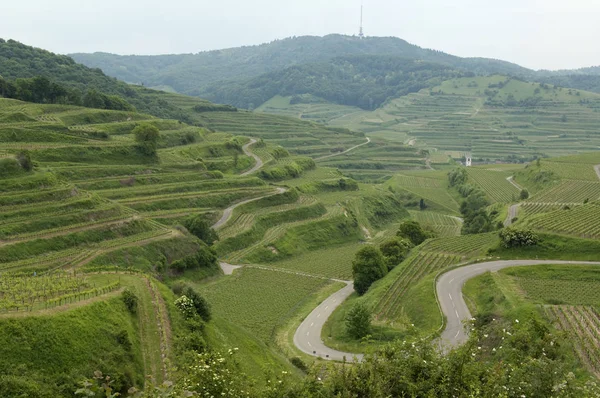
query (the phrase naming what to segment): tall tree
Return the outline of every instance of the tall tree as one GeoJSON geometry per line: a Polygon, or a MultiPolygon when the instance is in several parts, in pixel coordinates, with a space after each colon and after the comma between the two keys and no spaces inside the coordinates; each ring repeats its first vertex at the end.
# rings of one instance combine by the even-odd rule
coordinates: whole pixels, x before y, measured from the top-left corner
{"type": "Polygon", "coordinates": [[[387,266],[384,258],[381,252],[378,248],[371,246],[367,246],[358,251],[352,264],[355,291],[360,295],[364,295],[372,284],[386,275],[387,271],[387,266]]]}

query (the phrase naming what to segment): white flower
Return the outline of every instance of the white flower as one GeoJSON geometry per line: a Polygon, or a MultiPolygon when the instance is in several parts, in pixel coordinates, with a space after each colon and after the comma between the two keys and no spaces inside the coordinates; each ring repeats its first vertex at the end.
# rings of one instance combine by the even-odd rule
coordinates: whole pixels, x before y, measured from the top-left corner
{"type": "Polygon", "coordinates": [[[517,323],[519,323],[519,320],[517,319],[514,321],[517,323]]]}

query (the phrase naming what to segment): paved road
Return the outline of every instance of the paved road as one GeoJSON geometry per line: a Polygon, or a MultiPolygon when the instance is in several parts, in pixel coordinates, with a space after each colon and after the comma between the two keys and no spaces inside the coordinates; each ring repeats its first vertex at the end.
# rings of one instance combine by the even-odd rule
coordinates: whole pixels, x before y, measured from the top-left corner
{"type": "Polygon", "coordinates": [[[596,165],[598,166],[594,166],[594,168],[597,174],[599,179],[600,179],[600,165],[596,165]]]}
{"type": "Polygon", "coordinates": [[[345,151],[329,155],[314,159],[317,161],[343,155],[348,153],[358,148],[368,144],[371,142],[371,139],[367,137],[367,141],[364,143],[357,145],[346,150],[345,151]]]}
{"type": "Polygon", "coordinates": [[[513,185],[514,186],[521,191],[524,189],[514,181],[514,177],[512,176],[509,177],[507,177],[507,181],[513,185]]]}
{"type": "Polygon", "coordinates": [[[242,268],[242,266],[238,266],[229,264],[224,262],[220,262],[219,264],[225,275],[232,275],[234,271],[240,268],[242,268]]]}
{"type": "Polygon", "coordinates": [[[517,217],[519,209],[520,205],[522,204],[514,204],[516,205],[511,205],[509,208],[507,217],[504,223],[504,227],[511,226],[513,221],[512,220],[517,217]]]}
{"type": "Polygon", "coordinates": [[[353,282],[346,282],[346,286],[326,299],[307,316],[298,328],[294,336],[294,344],[302,351],[310,355],[320,357],[324,359],[342,361],[345,357],[348,362],[352,362],[355,358],[359,361],[363,359],[363,354],[353,354],[338,351],[325,346],[321,338],[321,332],[325,323],[337,307],[354,292],[353,282]]]}
{"type": "Polygon", "coordinates": [[[256,143],[258,141],[255,139],[251,139],[250,142],[242,147],[243,151],[246,155],[254,158],[255,160],[255,166],[253,167],[249,170],[241,174],[241,176],[247,176],[257,171],[261,168],[263,167],[263,161],[256,155],[249,150],[249,147],[256,143]]]}
{"type": "Polygon", "coordinates": [[[272,194],[250,199],[237,203],[225,209],[222,216],[212,227],[215,230],[217,230],[225,225],[230,219],[233,212],[236,208],[245,204],[253,202],[273,195],[285,193],[288,190],[285,188],[277,188],[276,192],[272,194]]]}
{"type": "Polygon", "coordinates": [[[447,320],[446,327],[441,336],[441,343],[444,348],[452,348],[467,342],[468,336],[464,329],[463,322],[472,318],[472,316],[466,304],[462,295],[462,289],[465,282],[474,277],[490,271],[494,272],[507,267],[539,265],[540,264],[585,264],[600,265],[600,262],[579,262],[531,260],[511,260],[507,261],[495,261],[476,264],[454,269],[442,275],[437,282],[436,288],[440,305],[443,313],[447,320]]]}

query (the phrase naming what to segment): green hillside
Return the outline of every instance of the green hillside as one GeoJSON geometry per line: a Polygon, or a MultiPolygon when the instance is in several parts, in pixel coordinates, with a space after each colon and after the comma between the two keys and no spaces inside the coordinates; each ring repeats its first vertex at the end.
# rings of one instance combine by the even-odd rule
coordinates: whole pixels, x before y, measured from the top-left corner
{"type": "Polygon", "coordinates": [[[388,37],[371,37],[361,40],[357,37],[338,35],[329,35],[324,37],[305,36],[278,40],[262,45],[228,49],[192,54],[153,56],[121,56],[103,53],[87,54],[73,54],[73,59],[90,67],[99,68],[109,75],[125,81],[151,87],[166,86],[180,93],[208,98],[213,100],[217,99],[208,96],[207,86],[218,81],[229,81],[234,88],[238,80],[256,77],[265,73],[279,71],[295,65],[328,62],[335,57],[360,55],[377,56],[393,56],[442,63],[478,74],[501,73],[513,74],[528,73],[527,69],[506,62],[488,59],[472,58],[460,58],[437,51],[423,49],[398,38],[388,37]]]}
{"type": "Polygon", "coordinates": [[[475,161],[501,161],[522,162],[537,157],[558,156],[584,152],[600,148],[600,137],[596,128],[598,121],[599,94],[523,81],[519,79],[496,75],[498,76],[449,79],[435,87],[414,93],[389,101],[377,110],[370,112],[351,107],[344,107],[324,101],[293,102],[291,97],[276,97],[263,105],[256,111],[300,117],[306,120],[317,120],[336,127],[343,127],[362,132],[367,136],[405,144],[429,150],[431,163],[447,163],[449,158],[459,160],[469,152],[475,161]]]}

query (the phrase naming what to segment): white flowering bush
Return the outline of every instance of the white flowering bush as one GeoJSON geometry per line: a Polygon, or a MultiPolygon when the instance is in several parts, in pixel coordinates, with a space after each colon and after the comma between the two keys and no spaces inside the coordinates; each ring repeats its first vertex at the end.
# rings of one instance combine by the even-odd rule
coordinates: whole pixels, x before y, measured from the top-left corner
{"type": "Polygon", "coordinates": [[[230,349],[226,355],[224,355],[214,352],[208,352],[197,354],[192,363],[183,370],[186,375],[183,380],[183,388],[196,396],[206,398],[218,397],[231,398],[237,398],[250,397],[250,394],[245,387],[244,381],[240,375],[234,361],[233,357],[237,349],[230,349]]]}
{"type": "Polygon", "coordinates": [[[193,302],[191,299],[184,295],[177,299],[174,304],[183,315],[187,318],[191,318],[195,316],[196,312],[196,310],[193,302]]]}
{"type": "Polygon", "coordinates": [[[502,230],[499,235],[502,241],[502,245],[506,248],[514,248],[521,247],[534,246],[539,243],[540,239],[533,231],[529,230],[524,230],[512,228],[509,227],[502,230]]]}

